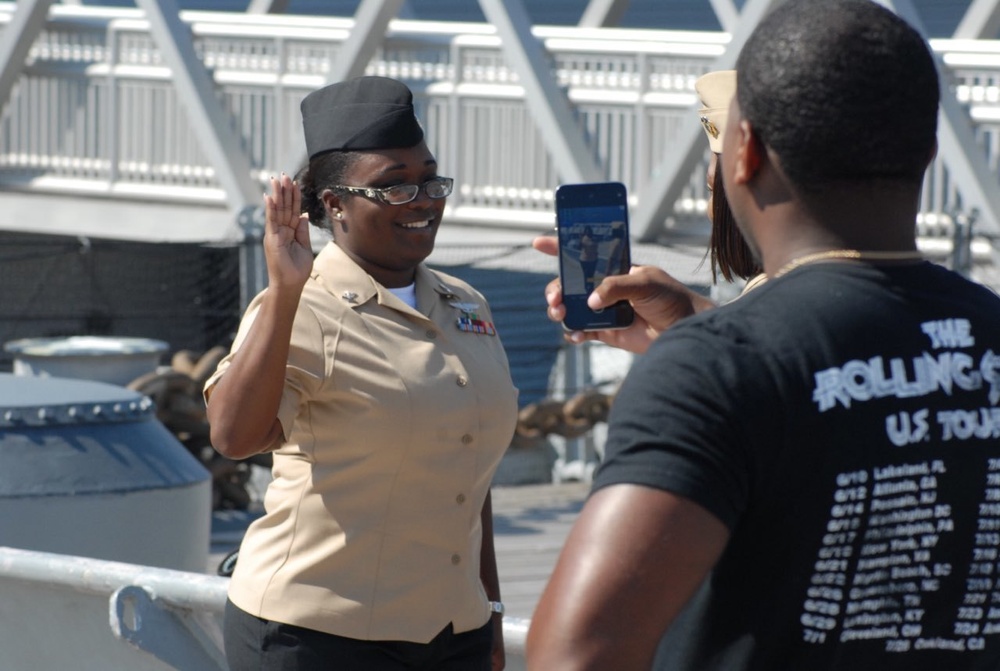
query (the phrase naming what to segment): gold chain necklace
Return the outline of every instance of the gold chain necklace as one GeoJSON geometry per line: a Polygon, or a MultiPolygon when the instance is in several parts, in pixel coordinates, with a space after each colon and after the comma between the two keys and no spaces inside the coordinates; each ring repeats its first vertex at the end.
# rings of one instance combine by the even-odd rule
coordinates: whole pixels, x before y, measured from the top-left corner
{"type": "Polygon", "coordinates": [[[814,253],[795,258],[780,268],[773,276],[775,278],[779,277],[800,266],[815,262],[833,259],[883,261],[888,260],[899,261],[924,259],[922,253],[918,251],[862,251],[851,249],[838,249],[814,253]]]}

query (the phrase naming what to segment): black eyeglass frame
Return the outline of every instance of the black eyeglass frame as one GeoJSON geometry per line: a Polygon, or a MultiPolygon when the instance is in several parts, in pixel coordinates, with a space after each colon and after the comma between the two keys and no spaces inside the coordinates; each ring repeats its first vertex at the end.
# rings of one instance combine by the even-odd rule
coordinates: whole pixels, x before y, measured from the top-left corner
{"type": "Polygon", "coordinates": [[[384,188],[364,187],[358,187],[342,185],[328,187],[332,190],[340,191],[363,196],[387,205],[403,205],[411,202],[416,199],[422,189],[431,199],[442,199],[447,197],[453,192],[454,178],[437,176],[426,181],[421,184],[402,184],[384,188]],[[402,189],[412,189],[412,194],[405,200],[394,202],[390,201],[387,194],[402,189]],[[437,195],[432,194],[428,189],[430,185],[439,184],[442,192],[437,195]]]}

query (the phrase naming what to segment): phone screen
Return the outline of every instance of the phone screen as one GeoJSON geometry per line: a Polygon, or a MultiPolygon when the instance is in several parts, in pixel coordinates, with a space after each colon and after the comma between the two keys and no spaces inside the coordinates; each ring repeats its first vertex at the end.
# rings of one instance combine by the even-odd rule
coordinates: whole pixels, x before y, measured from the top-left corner
{"type": "Polygon", "coordinates": [[[623,301],[599,311],[592,311],[586,304],[587,298],[607,276],[627,273],[631,267],[630,258],[627,195],[623,184],[611,182],[604,183],[562,185],[556,191],[556,207],[559,248],[560,273],[566,316],[563,322],[566,330],[592,330],[624,328],[632,323],[634,314],[629,302],[623,301]]]}

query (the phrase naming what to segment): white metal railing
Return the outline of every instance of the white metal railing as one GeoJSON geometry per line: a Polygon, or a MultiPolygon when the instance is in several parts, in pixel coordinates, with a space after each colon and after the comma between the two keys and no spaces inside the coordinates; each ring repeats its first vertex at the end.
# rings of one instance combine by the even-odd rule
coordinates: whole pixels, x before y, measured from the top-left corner
{"type": "MultiPolygon", "coordinates": [[[[180,669],[187,671],[220,671],[227,668],[222,650],[221,620],[225,605],[228,579],[210,575],[0,546],[0,623],[0,669],[129,669],[133,671],[180,669]]],[[[503,627],[509,670],[524,669],[524,646],[529,620],[507,617],[503,627]]]]}
{"type": "MultiPolygon", "coordinates": [[[[22,78],[0,120],[0,188],[55,194],[96,193],[123,199],[167,198],[175,202],[221,205],[226,199],[174,88],[171,76],[139,10],[53,5],[45,29],[34,44],[22,78]]],[[[516,73],[508,67],[493,27],[485,24],[419,22],[396,20],[367,72],[405,79],[415,91],[420,115],[443,170],[457,177],[457,188],[449,203],[451,220],[535,226],[551,223],[552,193],[559,179],[526,103],[516,73]]],[[[576,106],[591,147],[607,178],[625,182],[635,203],[650,183],[696,101],[692,84],[724,51],[730,37],[722,32],[534,27],[551,55],[554,76],[576,106]]],[[[181,15],[192,30],[196,52],[210,70],[262,190],[267,176],[299,167],[280,163],[301,145],[297,105],[304,94],[322,84],[353,21],[342,18],[190,12],[181,15]]],[[[955,75],[955,95],[967,108],[995,179],[1000,167],[1000,40],[933,40],[932,45],[955,75]]],[[[962,210],[961,184],[950,178],[947,166],[938,159],[928,173],[921,211],[952,214],[962,210]]],[[[677,220],[703,221],[706,196],[702,165],[688,177],[673,210],[677,220]]],[[[10,19],[14,4],[0,2],[0,32],[10,19]]]]}

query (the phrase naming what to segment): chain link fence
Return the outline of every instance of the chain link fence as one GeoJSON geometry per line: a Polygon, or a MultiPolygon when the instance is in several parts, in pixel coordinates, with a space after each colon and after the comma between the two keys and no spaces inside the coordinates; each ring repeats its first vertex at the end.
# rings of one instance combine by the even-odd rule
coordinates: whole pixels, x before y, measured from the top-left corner
{"type": "MultiPolygon", "coordinates": [[[[0,281],[5,290],[0,293],[0,341],[5,343],[24,338],[88,335],[152,338],[168,342],[170,349],[163,362],[180,349],[202,352],[231,340],[239,320],[239,249],[186,244],[140,243],[57,236],[4,233],[0,235],[0,281]]],[[[5,350],[0,357],[0,371],[12,370],[12,355],[5,350]]]]}
{"type": "MultiPolygon", "coordinates": [[[[0,233],[0,280],[5,290],[0,293],[0,343],[27,338],[87,335],[152,338],[168,342],[164,365],[180,350],[203,353],[216,346],[229,347],[241,317],[239,248],[181,244],[125,242],[61,236],[0,233]]],[[[432,266],[469,282],[485,295],[493,311],[495,324],[506,348],[515,382],[521,391],[521,405],[540,400],[547,395],[550,373],[562,344],[561,328],[546,318],[543,289],[554,274],[538,270],[535,252],[518,245],[490,246],[438,246],[432,266]]],[[[5,351],[0,354],[0,371],[12,370],[12,355],[5,351]]]]}

